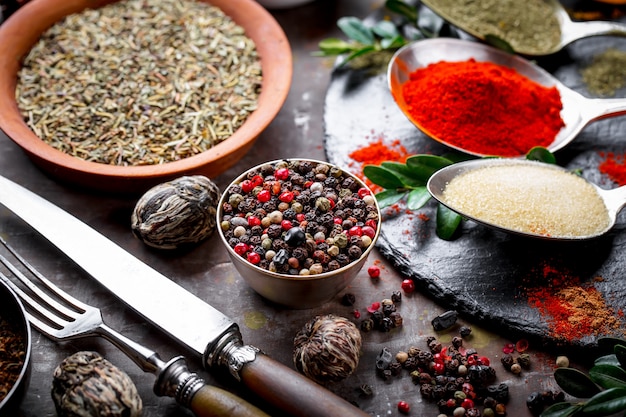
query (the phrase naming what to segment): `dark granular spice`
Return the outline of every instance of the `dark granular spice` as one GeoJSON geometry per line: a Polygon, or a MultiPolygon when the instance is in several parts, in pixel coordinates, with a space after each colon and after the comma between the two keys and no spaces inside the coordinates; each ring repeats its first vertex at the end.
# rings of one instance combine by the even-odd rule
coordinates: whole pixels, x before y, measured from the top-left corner
{"type": "Polygon", "coordinates": [[[336,270],[358,260],[371,245],[379,227],[379,213],[375,198],[370,190],[347,173],[326,163],[314,161],[281,160],[265,164],[247,173],[243,180],[227,188],[221,210],[220,226],[226,240],[236,253],[254,265],[273,272],[291,275],[314,275],[336,270]]]}
{"type": "Polygon", "coordinates": [[[26,356],[26,349],[24,337],[11,323],[0,316],[0,402],[4,399],[16,382],[23,369],[26,356]]]}

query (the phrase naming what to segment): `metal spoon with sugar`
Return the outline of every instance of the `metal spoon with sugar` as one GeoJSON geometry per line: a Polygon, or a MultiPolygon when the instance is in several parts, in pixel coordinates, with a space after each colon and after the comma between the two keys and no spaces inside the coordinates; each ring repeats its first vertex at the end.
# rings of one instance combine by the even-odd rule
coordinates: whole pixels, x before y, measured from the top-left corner
{"type": "Polygon", "coordinates": [[[450,143],[443,137],[436,137],[429,132],[407,110],[407,106],[402,93],[402,86],[409,78],[411,73],[430,64],[444,61],[455,62],[468,60],[472,58],[480,62],[491,62],[495,64],[512,68],[522,75],[544,86],[557,88],[560,94],[563,107],[561,111],[561,116],[565,124],[554,140],[547,148],[553,153],[571,142],[590,122],[605,118],[626,114],[626,98],[596,99],[586,97],[567,87],[545,70],[523,58],[478,42],[449,38],[432,38],[411,43],[403,47],[395,53],[389,64],[387,73],[388,85],[394,99],[409,120],[429,137],[459,151],[478,156],[501,156],[499,155],[486,155],[462,148],[450,143]]]}
{"type": "Polygon", "coordinates": [[[486,158],[457,163],[438,170],[430,178],[426,186],[431,195],[442,204],[466,218],[500,231],[529,237],[561,241],[576,241],[594,238],[607,233],[615,224],[617,215],[626,203],[626,186],[605,190],[562,167],[528,160],[486,158]]]}
{"type": "MultiPolygon", "coordinates": [[[[554,15],[554,22],[559,24],[560,39],[554,42],[547,42],[544,49],[535,49],[523,44],[518,45],[514,48],[517,53],[530,56],[537,56],[548,55],[557,52],[574,41],[588,37],[605,35],[622,36],[626,36],[626,24],[617,22],[601,21],[572,21],[567,12],[558,0],[543,0],[546,4],[546,9],[551,9],[554,15]]],[[[476,38],[484,40],[488,33],[483,33],[468,23],[466,12],[462,18],[452,14],[436,0],[423,0],[422,3],[445,20],[476,38]]]]}

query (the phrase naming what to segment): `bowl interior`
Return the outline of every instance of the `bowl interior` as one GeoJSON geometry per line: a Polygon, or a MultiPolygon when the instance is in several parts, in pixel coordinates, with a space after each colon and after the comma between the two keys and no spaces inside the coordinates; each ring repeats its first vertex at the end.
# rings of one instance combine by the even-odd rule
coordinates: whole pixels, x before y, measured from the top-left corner
{"type": "MultiPolygon", "coordinates": [[[[333,167],[331,163],[309,159],[285,159],[283,160],[269,161],[249,169],[234,179],[222,194],[218,207],[217,214],[218,234],[236,268],[244,280],[258,293],[265,298],[286,307],[297,309],[313,308],[331,300],[335,296],[355,279],[374,247],[379,236],[381,228],[381,215],[378,203],[374,200],[378,220],[374,236],[370,245],[364,249],[361,256],[347,265],[335,270],[312,275],[301,276],[278,273],[267,270],[251,263],[235,252],[228,242],[223,231],[219,226],[224,215],[223,204],[228,201],[229,195],[228,190],[232,185],[239,184],[253,172],[258,171],[259,167],[266,165],[273,165],[279,162],[306,161],[319,164],[324,164],[333,167]]],[[[368,187],[363,181],[346,170],[342,170],[345,175],[355,180],[362,187],[368,187]]]]}
{"type": "MultiPolygon", "coordinates": [[[[0,402],[0,414],[5,416],[9,412],[17,409],[27,387],[29,380],[31,361],[31,333],[30,326],[26,318],[26,314],[23,306],[13,291],[8,288],[4,282],[0,281],[0,298],[2,302],[0,306],[0,326],[5,330],[9,336],[3,343],[15,343],[15,338],[23,348],[25,353],[21,367],[10,375],[11,380],[15,378],[15,381],[5,396],[0,402]]],[[[10,376],[2,375],[2,380],[10,376]]]]}
{"type": "Polygon", "coordinates": [[[276,116],[285,101],[291,84],[292,72],[291,49],[282,28],[266,10],[254,0],[205,0],[218,8],[245,29],[246,35],[255,42],[262,66],[263,80],[257,108],[232,136],[205,152],[182,160],[158,165],[124,167],[90,162],[68,155],[49,146],[34,134],[22,119],[15,98],[15,89],[21,60],[27,54],[43,32],[67,15],[89,8],[101,7],[115,0],[67,0],[60,3],[54,0],[39,0],[28,3],[15,12],[0,28],[0,129],[21,147],[42,168],[59,179],[92,188],[116,191],[139,191],[163,181],[184,174],[196,173],[214,177],[229,168],[249,150],[258,136],[276,116]]]}

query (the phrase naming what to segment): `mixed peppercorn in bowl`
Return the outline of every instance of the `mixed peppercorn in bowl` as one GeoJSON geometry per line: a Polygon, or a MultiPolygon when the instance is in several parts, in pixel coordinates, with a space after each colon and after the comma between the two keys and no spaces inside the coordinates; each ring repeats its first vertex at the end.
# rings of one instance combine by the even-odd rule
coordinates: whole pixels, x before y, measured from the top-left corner
{"type": "Polygon", "coordinates": [[[219,234],[235,266],[247,284],[266,299],[287,307],[301,309],[314,307],[329,301],[348,285],[358,274],[375,244],[380,232],[380,210],[374,195],[359,178],[329,163],[305,159],[285,159],[263,163],[243,173],[226,188],[219,203],[217,217],[219,234]]]}

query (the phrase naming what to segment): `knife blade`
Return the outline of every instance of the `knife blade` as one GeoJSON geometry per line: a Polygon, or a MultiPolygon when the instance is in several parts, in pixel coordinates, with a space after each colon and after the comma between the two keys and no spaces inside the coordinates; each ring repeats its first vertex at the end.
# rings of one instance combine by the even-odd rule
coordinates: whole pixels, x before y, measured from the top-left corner
{"type": "Polygon", "coordinates": [[[357,407],[299,373],[264,354],[256,347],[244,345],[238,325],[225,315],[137,258],[103,235],[71,214],[22,186],[0,175],[0,203],[31,226],[101,284],[132,309],[162,331],[202,357],[202,364],[207,370],[226,369],[237,380],[270,404],[293,416],[299,417],[312,416],[328,417],[369,416],[357,407]]]}

